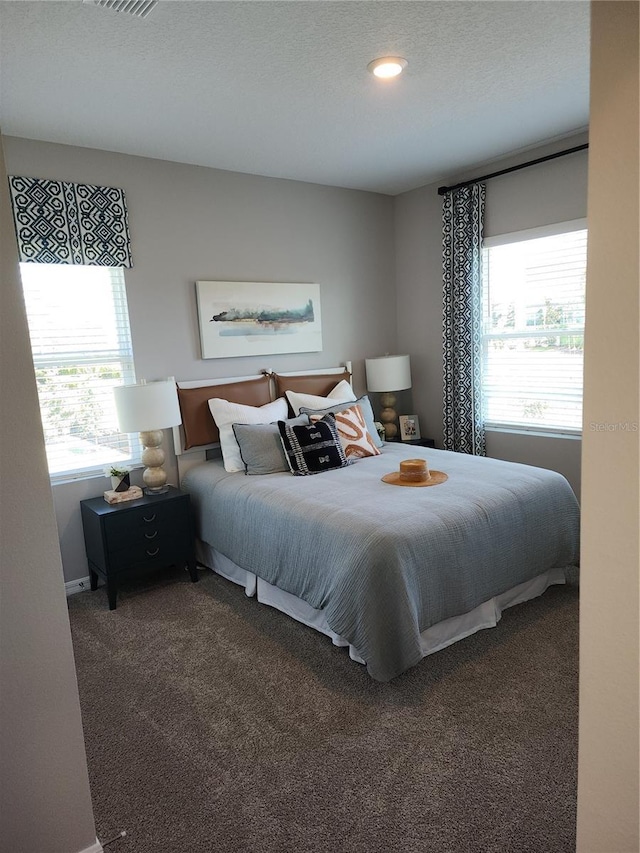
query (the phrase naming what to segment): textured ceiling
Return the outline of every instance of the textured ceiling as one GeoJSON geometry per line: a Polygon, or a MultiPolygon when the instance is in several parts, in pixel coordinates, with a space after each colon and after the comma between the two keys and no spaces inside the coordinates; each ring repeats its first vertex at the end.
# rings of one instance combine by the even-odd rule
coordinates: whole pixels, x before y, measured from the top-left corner
{"type": "Polygon", "coordinates": [[[7,134],[251,173],[394,194],[435,181],[458,170],[585,128],[588,124],[589,4],[584,0],[499,0],[408,0],[297,0],[242,0],[238,2],[162,0],[145,20],[75,1],[2,2],[0,6],[0,127],[7,134]],[[403,55],[410,64],[401,79],[379,82],[366,71],[368,61],[385,54],[403,55]]]}

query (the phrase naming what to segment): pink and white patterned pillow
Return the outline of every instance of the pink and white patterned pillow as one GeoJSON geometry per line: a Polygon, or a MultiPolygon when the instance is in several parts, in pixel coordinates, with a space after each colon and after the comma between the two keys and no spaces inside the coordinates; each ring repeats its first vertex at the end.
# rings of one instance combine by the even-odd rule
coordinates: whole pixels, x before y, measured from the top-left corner
{"type": "Polygon", "coordinates": [[[324,416],[316,415],[309,415],[310,422],[313,423],[330,418],[334,420],[343,450],[348,459],[361,458],[380,455],[380,451],[367,429],[366,423],[360,405],[355,405],[334,413],[328,413],[324,416]]]}

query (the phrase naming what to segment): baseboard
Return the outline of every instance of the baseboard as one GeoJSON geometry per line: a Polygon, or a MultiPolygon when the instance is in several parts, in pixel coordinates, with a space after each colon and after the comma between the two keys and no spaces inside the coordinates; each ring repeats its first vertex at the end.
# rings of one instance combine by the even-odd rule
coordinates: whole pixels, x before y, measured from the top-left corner
{"type": "MultiPolygon", "coordinates": [[[[90,589],[90,579],[89,576],[65,582],[65,588],[66,596],[68,597],[79,592],[90,589]]],[[[81,852],[85,853],[85,851],[81,852]]]]}
{"type": "Polygon", "coordinates": [[[96,837],[96,842],[91,846],[86,848],[78,853],[104,853],[104,849],[96,837]]]}

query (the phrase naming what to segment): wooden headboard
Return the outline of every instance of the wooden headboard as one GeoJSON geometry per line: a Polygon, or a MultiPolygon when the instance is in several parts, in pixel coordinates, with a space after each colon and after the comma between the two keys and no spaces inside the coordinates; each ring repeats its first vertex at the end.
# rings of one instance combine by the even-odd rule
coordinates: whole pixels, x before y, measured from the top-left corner
{"type": "Polygon", "coordinates": [[[245,405],[262,406],[284,395],[286,390],[325,396],[343,379],[351,382],[351,361],[337,368],[281,373],[266,370],[258,375],[221,379],[178,381],[177,385],[182,421],[182,425],[173,429],[174,447],[181,479],[188,468],[205,460],[207,451],[219,446],[219,434],[208,405],[209,399],[217,397],[245,405]]]}

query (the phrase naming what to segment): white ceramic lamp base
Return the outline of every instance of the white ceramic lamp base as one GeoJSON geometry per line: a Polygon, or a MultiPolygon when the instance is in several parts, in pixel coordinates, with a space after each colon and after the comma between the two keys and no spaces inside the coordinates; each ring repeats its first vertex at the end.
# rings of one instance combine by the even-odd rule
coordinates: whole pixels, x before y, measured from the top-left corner
{"type": "Polygon", "coordinates": [[[142,455],[142,461],[146,467],[143,473],[143,480],[145,484],[145,493],[149,495],[156,495],[168,492],[167,481],[167,474],[163,467],[165,459],[165,454],[161,446],[163,437],[163,430],[150,431],[140,432],[140,440],[144,448],[142,455]]]}

